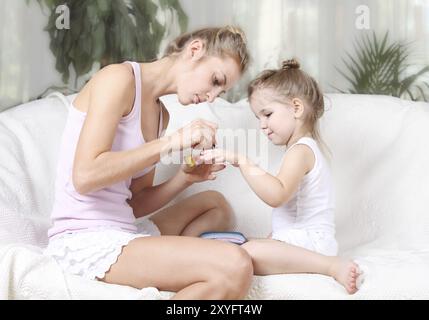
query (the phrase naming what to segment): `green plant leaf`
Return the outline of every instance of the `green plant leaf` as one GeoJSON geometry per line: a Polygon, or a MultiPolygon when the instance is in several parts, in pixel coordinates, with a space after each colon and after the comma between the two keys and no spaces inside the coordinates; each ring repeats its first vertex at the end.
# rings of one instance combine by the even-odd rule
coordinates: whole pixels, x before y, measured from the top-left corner
{"type": "Polygon", "coordinates": [[[421,99],[421,100],[426,101],[428,101],[426,95],[426,94],[422,88],[421,86],[417,85],[416,88],[420,95],[421,99]]]}
{"type": "Polygon", "coordinates": [[[177,16],[182,32],[186,30],[188,19],[178,0],[160,0],[158,4],[148,0],[37,0],[41,7],[46,7],[50,12],[48,22],[44,30],[48,32],[50,37],[50,49],[56,59],[56,68],[62,75],[63,82],[68,83],[70,75],[70,67],[74,69],[77,78],[89,72],[96,61],[102,67],[108,64],[121,62],[125,60],[148,61],[155,59],[158,53],[160,44],[164,38],[168,29],[166,25],[160,24],[156,17],[158,10],[169,11],[177,16]],[[70,13],[70,30],[58,30],[55,25],[58,15],[55,11],[56,7],[63,4],[68,6],[70,13]]]}
{"type": "Polygon", "coordinates": [[[428,72],[429,70],[429,66],[427,66],[425,67],[415,74],[412,75],[406,78],[402,81],[402,84],[400,94],[401,94],[406,90],[411,87],[412,84],[422,75],[428,72]]]}
{"type": "Polygon", "coordinates": [[[384,36],[380,42],[374,31],[371,36],[367,34],[358,41],[354,42],[355,55],[346,52],[346,59],[342,59],[345,68],[345,72],[336,67],[336,69],[348,82],[353,87],[347,90],[351,93],[374,94],[381,94],[399,97],[403,97],[406,95],[414,99],[413,86],[416,86],[415,90],[420,92],[419,97],[425,99],[429,94],[425,93],[422,86],[415,85],[421,76],[429,72],[429,66],[423,68],[418,72],[404,79],[403,75],[409,66],[407,62],[409,55],[408,44],[398,42],[388,43],[388,31],[384,36]]]}

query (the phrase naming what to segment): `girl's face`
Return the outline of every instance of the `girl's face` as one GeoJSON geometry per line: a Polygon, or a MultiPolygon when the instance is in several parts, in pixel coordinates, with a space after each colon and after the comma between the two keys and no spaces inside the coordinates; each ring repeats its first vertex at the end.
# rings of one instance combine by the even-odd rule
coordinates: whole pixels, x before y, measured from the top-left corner
{"type": "Polygon", "coordinates": [[[197,104],[203,102],[213,102],[216,97],[230,89],[239,79],[241,75],[240,68],[237,62],[232,57],[226,56],[221,58],[214,56],[206,56],[202,48],[198,47],[198,42],[195,47],[191,47],[187,52],[188,58],[186,61],[186,66],[179,75],[177,79],[177,93],[180,103],[184,105],[193,104],[197,104]]]}
{"type": "Polygon", "coordinates": [[[258,89],[251,95],[250,105],[253,112],[259,121],[261,129],[271,142],[276,145],[287,145],[287,144],[296,130],[296,116],[293,106],[279,102],[280,99],[275,99],[277,95],[272,89],[258,89]]]}

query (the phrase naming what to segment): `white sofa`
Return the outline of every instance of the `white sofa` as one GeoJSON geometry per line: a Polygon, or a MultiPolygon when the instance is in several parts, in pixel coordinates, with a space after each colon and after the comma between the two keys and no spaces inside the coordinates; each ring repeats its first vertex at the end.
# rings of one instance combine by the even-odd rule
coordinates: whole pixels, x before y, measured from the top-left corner
{"type": "MultiPolygon", "coordinates": [[[[341,255],[354,258],[365,268],[366,278],[360,289],[355,295],[348,295],[342,287],[329,277],[310,274],[298,274],[255,277],[247,299],[429,299],[429,145],[429,104],[410,102],[391,97],[377,96],[328,94],[326,100],[327,110],[321,122],[322,133],[332,153],[331,162],[337,196],[336,209],[337,234],[341,255]]],[[[22,105],[0,113],[0,299],[159,299],[169,297],[172,293],[159,291],[154,288],[138,289],[85,280],[76,276],[64,274],[53,260],[42,255],[42,247],[47,244],[46,232],[49,226],[49,216],[53,198],[54,176],[59,145],[69,102],[73,98],[55,94],[51,97],[22,105]]],[[[219,174],[217,180],[192,186],[180,195],[178,199],[203,190],[214,189],[222,192],[231,203],[237,216],[236,229],[251,237],[262,237],[270,231],[270,209],[253,194],[235,168],[227,168],[219,174]]],[[[213,105],[204,104],[184,108],[178,104],[175,96],[167,96],[163,100],[171,115],[167,134],[195,118],[205,118],[219,123],[221,133],[225,128],[255,130],[257,123],[245,100],[232,104],[218,98],[213,105]]],[[[280,148],[269,146],[268,153],[267,169],[273,172],[277,169],[282,152],[280,148]]],[[[177,166],[162,163],[157,166],[156,182],[160,182],[172,175],[177,166]]],[[[268,144],[258,136],[258,150],[265,150],[268,144]]],[[[267,155],[265,151],[259,154],[262,158],[267,155]]]]}

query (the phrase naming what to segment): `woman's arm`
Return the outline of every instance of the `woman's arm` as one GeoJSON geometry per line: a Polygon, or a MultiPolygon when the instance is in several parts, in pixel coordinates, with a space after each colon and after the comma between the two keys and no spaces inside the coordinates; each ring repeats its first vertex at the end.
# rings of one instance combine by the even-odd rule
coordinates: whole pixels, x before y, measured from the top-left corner
{"type": "Polygon", "coordinates": [[[172,178],[161,184],[154,186],[152,186],[155,170],[138,179],[153,179],[149,186],[137,189],[136,187],[132,188],[133,194],[132,199],[128,201],[129,205],[133,208],[134,217],[139,218],[154,212],[168,203],[180,193],[194,183],[186,179],[186,174],[181,170],[172,178]]]}
{"type": "Polygon", "coordinates": [[[173,150],[177,150],[200,144],[206,140],[207,136],[214,137],[216,130],[216,124],[203,120],[196,120],[169,136],[154,140],[134,149],[117,152],[111,151],[117,127],[121,118],[129,112],[134,100],[134,78],[125,66],[119,65],[113,65],[103,69],[88,83],[90,94],[86,117],[77,146],[72,176],[74,187],[79,194],[86,194],[127,179],[147,167],[159,162],[161,155],[173,150]]]}
{"type": "Polygon", "coordinates": [[[153,141],[135,149],[118,152],[111,151],[117,127],[121,118],[129,112],[134,100],[134,78],[124,65],[111,65],[98,72],[88,84],[90,93],[86,108],[86,118],[81,131],[75,155],[72,180],[76,191],[82,194],[91,192],[126,179],[141,170],[159,161],[161,151],[168,147],[168,141],[153,141]]]}
{"type": "Polygon", "coordinates": [[[200,165],[190,170],[185,164],[181,168],[173,178],[157,186],[152,186],[155,174],[155,170],[153,170],[142,177],[134,180],[133,181],[130,188],[133,194],[132,199],[128,202],[133,209],[134,215],[138,218],[154,212],[168,203],[176,196],[186,188],[195,183],[199,183],[204,181],[216,179],[216,172],[223,170],[226,166],[222,164],[223,165],[200,165]]]}
{"type": "Polygon", "coordinates": [[[204,154],[204,161],[208,161],[211,159],[216,159],[216,162],[229,162],[239,167],[243,176],[251,188],[259,198],[272,207],[278,207],[289,201],[298,188],[303,177],[310,171],[314,164],[314,156],[312,151],[306,145],[297,145],[285,155],[280,171],[277,176],[273,176],[257,166],[245,157],[227,152],[221,151],[224,155],[223,158],[219,154],[215,156],[211,154],[212,150],[207,150],[204,154]]]}

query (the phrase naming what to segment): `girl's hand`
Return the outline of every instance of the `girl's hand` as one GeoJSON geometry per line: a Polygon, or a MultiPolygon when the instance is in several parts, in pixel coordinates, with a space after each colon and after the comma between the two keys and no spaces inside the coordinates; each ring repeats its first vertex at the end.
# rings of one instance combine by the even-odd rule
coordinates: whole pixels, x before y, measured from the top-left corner
{"type": "Polygon", "coordinates": [[[226,166],[222,164],[203,164],[197,165],[191,168],[185,164],[181,166],[181,170],[185,177],[186,183],[197,183],[209,180],[216,180],[216,172],[223,170],[226,166]]]}
{"type": "Polygon", "coordinates": [[[228,163],[236,167],[245,162],[245,157],[230,151],[222,149],[211,149],[202,151],[200,157],[196,159],[197,163],[214,164],[223,164],[228,163]]]}
{"type": "Polygon", "coordinates": [[[171,144],[172,151],[176,151],[185,149],[190,148],[202,149],[207,148],[212,148],[212,146],[216,144],[216,140],[215,136],[218,127],[216,123],[201,119],[193,121],[189,124],[169,136],[171,144]]]}

